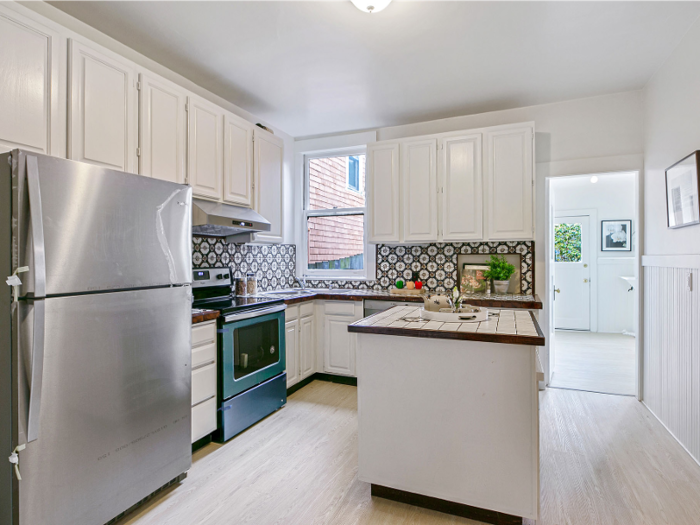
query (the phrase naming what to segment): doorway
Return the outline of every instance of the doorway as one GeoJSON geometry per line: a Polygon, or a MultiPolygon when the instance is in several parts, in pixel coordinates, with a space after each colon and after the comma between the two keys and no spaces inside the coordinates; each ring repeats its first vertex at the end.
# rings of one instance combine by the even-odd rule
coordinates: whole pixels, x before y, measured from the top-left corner
{"type": "Polygon", "coordinates": [[[549,354],[550,360],[550,387],[572,389],[622,395],[638,395],[638,345],[636,340],[638,288],[636,282],[639,252],[637,245],[639,237],[636,227],[639,209],[637,172],[563,177],[551,179],[548,184],[549,224],[547,269],[551,292],[549,296],[550,328],[549,354]]]}

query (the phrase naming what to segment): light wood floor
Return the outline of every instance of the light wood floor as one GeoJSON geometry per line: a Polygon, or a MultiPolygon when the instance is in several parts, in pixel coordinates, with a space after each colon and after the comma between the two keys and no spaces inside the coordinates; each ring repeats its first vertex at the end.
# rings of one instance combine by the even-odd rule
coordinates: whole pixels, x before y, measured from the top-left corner
{"type": "MultiPolygon", "coordinates": [[[[371,497],[368,485],[357,480],[357,408],[355,387],[316,381],[290,396],[287,406],[224,445],[211,444],[195,454],[193,466],[186,480],[122,521],[118,525],[215,525],[252,523],[261,525],[354,524],[473,524],[477,522],[371,497]]],[[[567,390],[549,389],[541,393],[541,525],[695,525],[700,523],[700,468],[636,399],[567,390]]]]}
{"type": "Polygon", "coordinates": [[[550,385],[551,387],[567,388],[612,394],[635,395],[636,366],[635,349],[635,337],[626,335],[589,332],[557,331],[555,335],[555,368],[550,385]]]}

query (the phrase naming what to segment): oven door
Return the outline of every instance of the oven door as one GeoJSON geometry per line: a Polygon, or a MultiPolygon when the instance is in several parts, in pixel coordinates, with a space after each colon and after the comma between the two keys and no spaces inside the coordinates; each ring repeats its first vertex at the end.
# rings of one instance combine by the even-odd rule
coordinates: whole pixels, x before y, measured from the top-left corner
{"type": "Polygon", "coordinates": [[[257,385],[285,371],[285,346],[284,311],[287,307],[283,304],[252,311],[247,311],[225,316],[220,333],[220,375],[221,401],[228,399],[257,385]]]}

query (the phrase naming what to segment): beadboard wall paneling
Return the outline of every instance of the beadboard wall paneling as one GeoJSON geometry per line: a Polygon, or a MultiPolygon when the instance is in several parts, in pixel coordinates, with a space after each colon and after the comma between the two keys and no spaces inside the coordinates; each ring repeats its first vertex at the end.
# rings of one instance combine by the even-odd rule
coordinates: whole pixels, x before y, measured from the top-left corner
{"type": "Polygon", "coordinates": [[[696,461],[700,462],[700,294],[698,287],[699,269],[646,266],[644,270],[644,403],[686,449],[696,461]],[[692,290],[688,289],[688,274],[691,275],[692,290]]]}

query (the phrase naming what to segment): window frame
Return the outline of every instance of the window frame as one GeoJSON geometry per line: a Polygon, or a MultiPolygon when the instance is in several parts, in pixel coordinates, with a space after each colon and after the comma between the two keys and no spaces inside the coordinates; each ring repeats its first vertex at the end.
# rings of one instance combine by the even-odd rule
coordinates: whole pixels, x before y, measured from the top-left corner
{"type": "MultiPolygon", "coordinates": [[[[341,149],[319,153],[309,153],[304,155],[304,172],[302,207],[302,256],[297,258],[302,265],[300,274],[307,279],[332,280],[373,280],[376,273],[376,258],[374,246],[368,242],[367,205],[367,197],[365,189],[365,206],[361,207],[314,210],[309,209],[310,197],[309,193],[310,185],[310,177],[309,170],[311,161],[317,159],[340,157],[366,156],[366,146],[347,149],[341,149]],[[363,270],[344,270],[308,269],[308,218],[313,217],[330,217],[346,215],[363,215],[363,247],[363,270]]],[[[352,192],[362,193],[351,188],[347,188],[352,192]]],[[[346,167],[346,183],[348,182],[347,171],[346,167]]]]}

